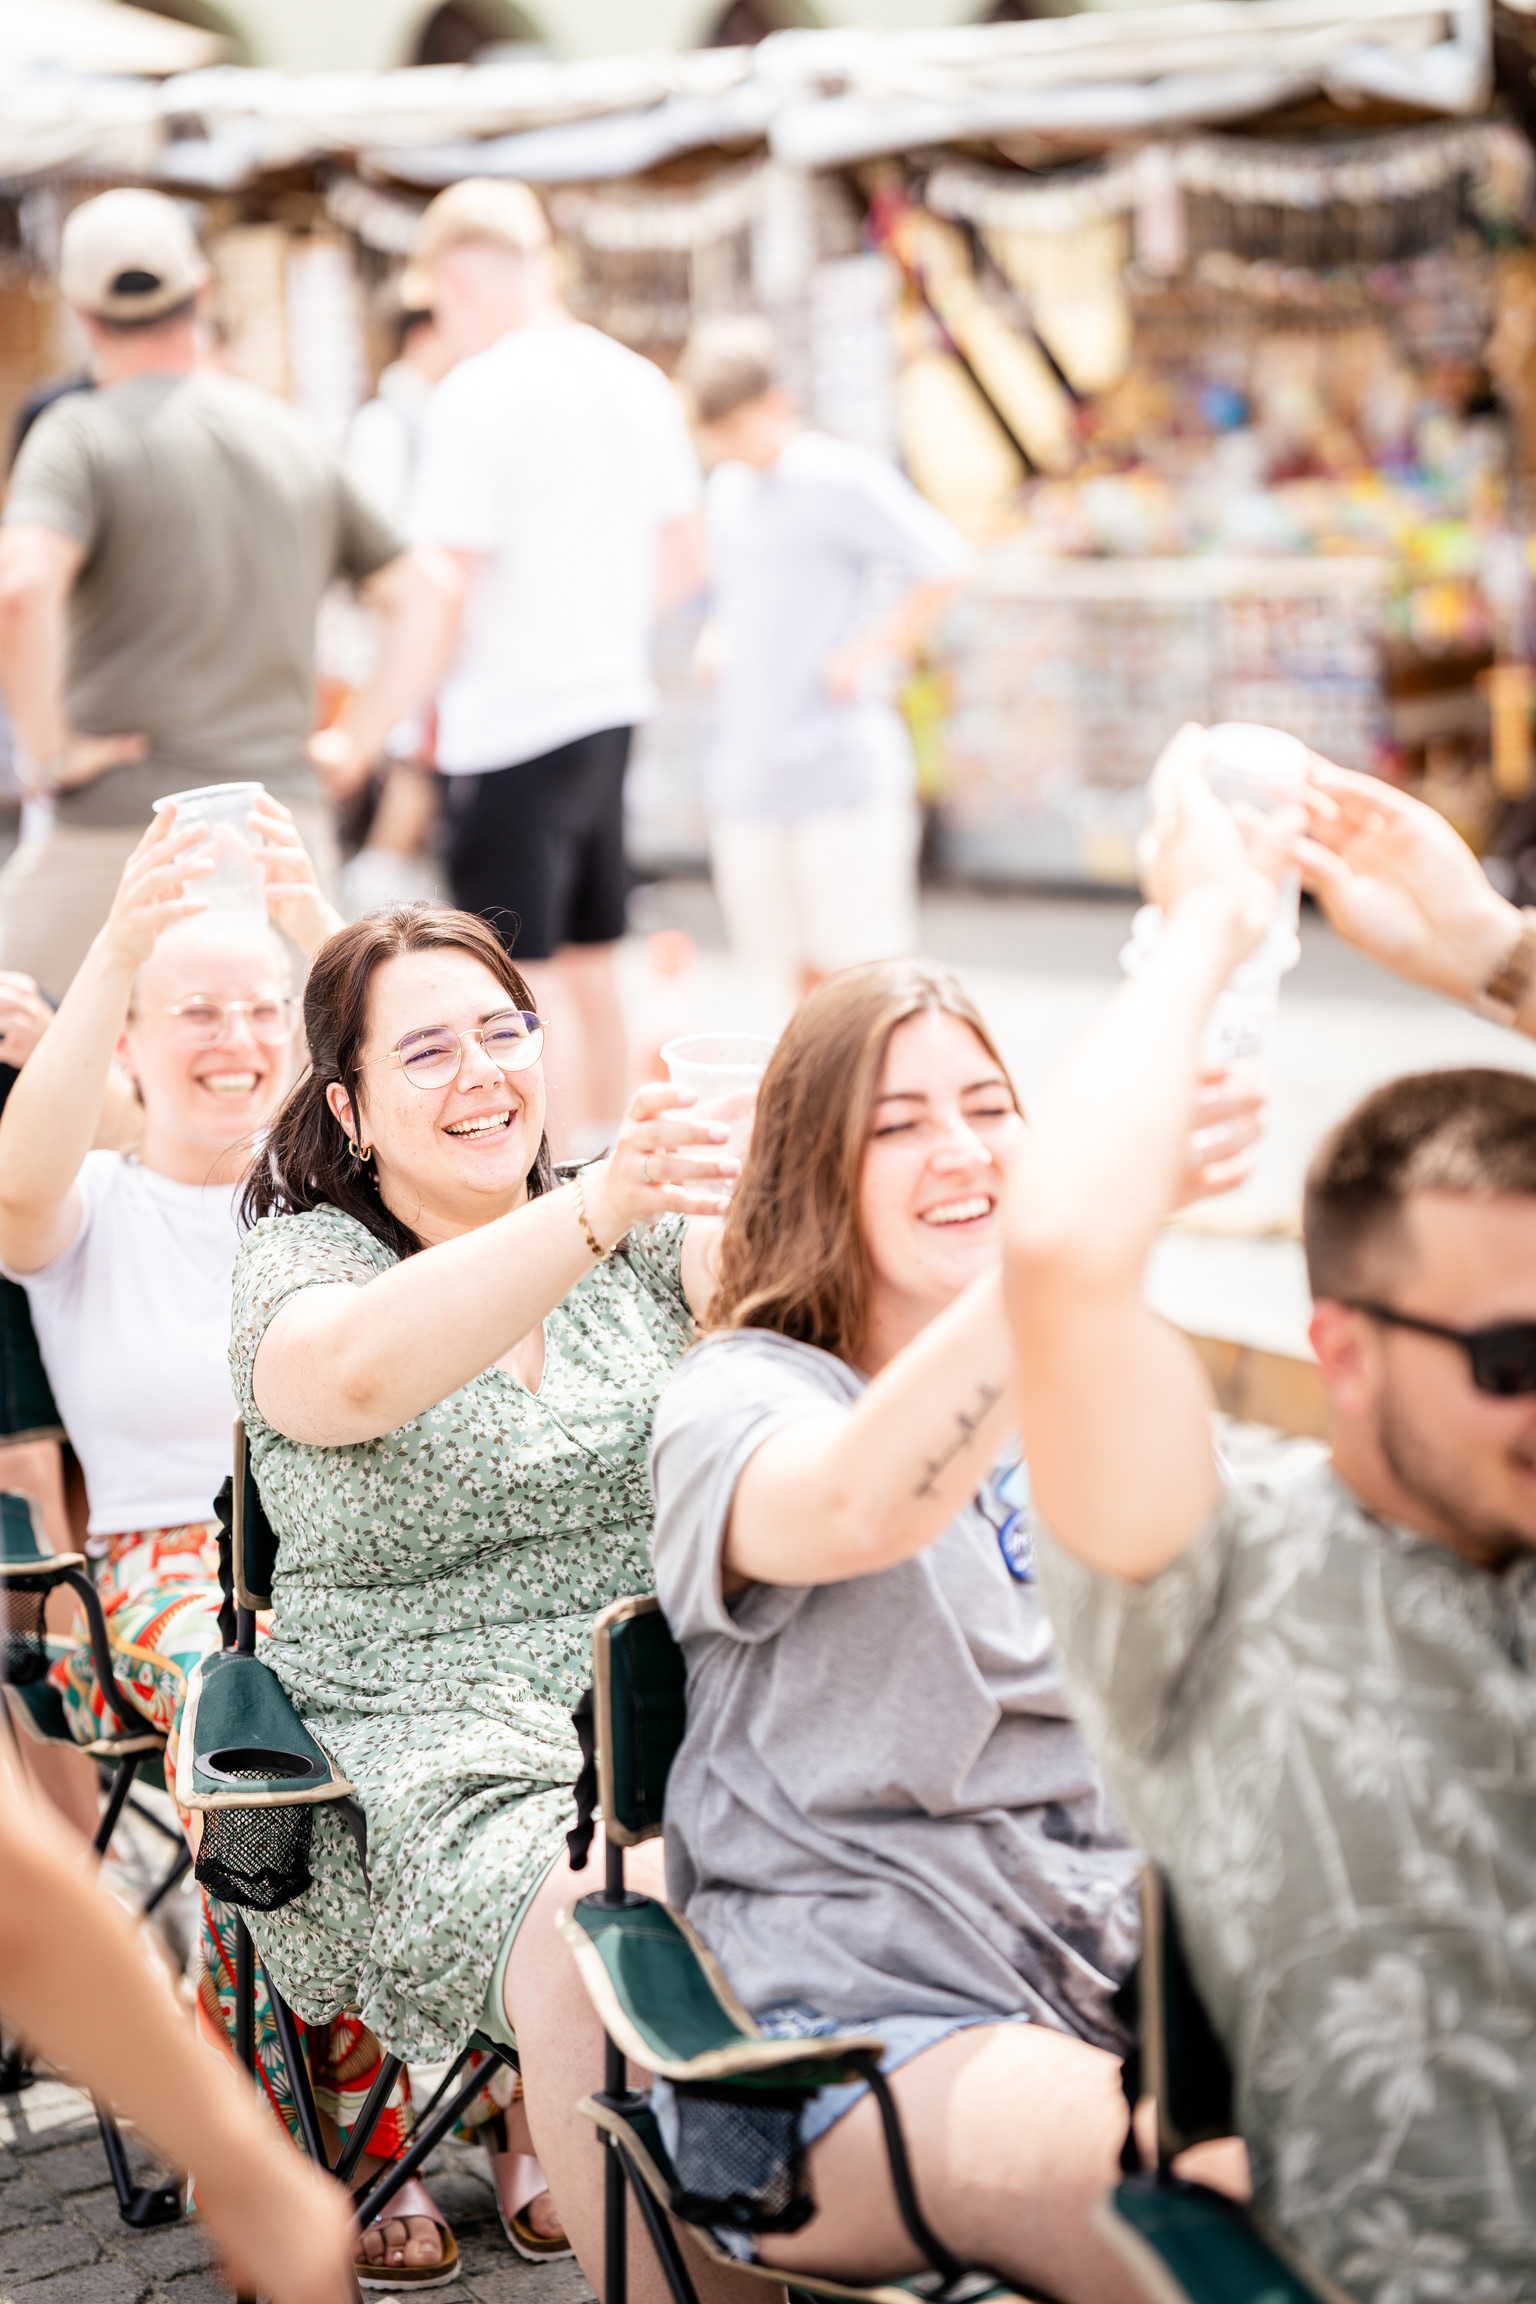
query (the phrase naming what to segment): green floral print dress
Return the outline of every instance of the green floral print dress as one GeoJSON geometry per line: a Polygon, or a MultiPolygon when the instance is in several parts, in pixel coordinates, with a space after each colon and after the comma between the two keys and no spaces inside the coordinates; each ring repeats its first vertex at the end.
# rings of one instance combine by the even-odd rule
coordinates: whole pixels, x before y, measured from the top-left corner
{"type": "Polygon", "coordinates": [[[369,1823],[366,1882],[353,1843],[328,1806],[317,1810],[311,1888],[285,1909],[251,1918],[259,1950],[286,1998],[311,2023],[353,2006],[392,2052],[434,2060],[456,2052],[478,2020],[501,1940],[563,1845],[581,1756],[568,1713],[590,1678],[590,1623],[611,1600],[650,1589],[648,1452],[655,1401],[694,1330],[680,1280],[681,1218],[640,1230],[588,1273],[545,1321],[545,1370],[537,1396],[495,1365],[400,1429],[370,1442],[325,1448],[292,1441],[262,1420],[251,1391],[260,1337],[279,1308],[304,1288],[341,1284],[359,1288],[358,1319],[367,1320],[366,1286],[397,1260],[357,1219],[329,1208],[261,1220],[242,1243],[235,1270],[230,1364],[264,1503],[280,1540],[269,1659],[307,1726],[356,1786],[369,1823]]]}

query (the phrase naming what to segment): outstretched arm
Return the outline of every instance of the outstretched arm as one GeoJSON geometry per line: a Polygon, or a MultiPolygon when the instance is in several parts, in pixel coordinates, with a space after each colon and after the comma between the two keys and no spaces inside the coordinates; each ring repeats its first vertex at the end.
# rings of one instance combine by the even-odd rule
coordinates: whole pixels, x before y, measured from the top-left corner
{"type": "MultiPolygon", "coordinates": [[[[978,1279],[881,1369],[855,1407],[810,1416],[773,1435],[750,1459],[737,1482],[723,1556],[727,1590],[749,1583],[820,1585],[888,1567],[925,1549],[979,1488],[1019,1420],[1012,1344],[999,1272],[978,1279]]],[[[1169,1206],[1232,1188],[1246,1174],[1260,1129],[1258,1094],[1238,1082],[1192,1077],[1172,1146],[1169,1206]]],[[[1008,1169],[1029,1160],[1028,1133],[1020,1122],[1008,1169]]]]}
{"type": "Polygon", "coordinates": [[[1143,1301],[1143,1272],[1160,1226],[1176,1204],[1200,1075],[1199,1039],[1212,1003],[1229,973],[1261,937],[1275,906],[1274,883],[1250,863],[1236,825],[1205,785],[1199,729],[1175,737],[1153,780],[1154,826],[1143,879],[1166,916],[1161,940],[1145,971],[1121,987],[1046,1092],[1008,1184],[1005,1283],[1032,1489],[1044,1519],[1065,1547],[1101,1572],[1138,1582],[1154,1576],[1188,1547],[1218,1496],[1206,1380],[1191,1350],[1143,1301]]]}
{"type": "Polygon", "coordinates": [[[129,858],[108,918],[12,1089],[0,1121],[0,1259],[19,1272],[36,1272],[62,1254],[76,1235],[80,1206],[76,1182],[84,1157],[98,1139],[112,1083],[112,1057],[128,1011],[134,975],[164,927],[206,909],[196,884],[214,865],[189,853],[203,837],[199,826],[178,831],[173,807],[156,821],[129,858]]]}
{"type": "Polygon", "coordinates": [[[977,1280],[881,1370],[855,1408],[808,1416],[770,1437],[748,1462],[737,1483],[723,1555],[727,1591],[756,1582],[792,1586],[821,1585],[872,1572],[913,1556],[932,1542],[980,1485],[1018,1422],[1010,1346],[999,1278],[995,1272],[977,1280]]]}
{"type": "Polygon", "coordinates": [[[276,2304],[346,2304],[356,2293],[351,2266],[352,2227],[343,2190],[308,2167],[272,2123],[258,2112],[255,2096],[199,2044],[192,2027],[152,1969],[121,1910],[96,1884],[50,1814],[27,1795],[0,1753],[0,2011],[25,2040],[57,2067],[133,2119],[174,2164],[196,2172],[201,2208],[229,2273],[241,2290],[259,2290],[276,2304]]]}
{"type": "MultiPolygon", "coordinates": [[[[1310,836],[1297,846],[1305,881],[1337,933],[1402,977],[1459,1000],[1470,1001],[1488,984],[1520,938],[1520,912],[1495,891],[1466,841],[1436,811],[1378,778],[1343,770],[1314,755],[1310,766],[1310,836]]],[[[1521,1005],[1515,1028],[1536,1037],[1535,987],[1521,1005]]]]}
{"type": "MultiPolygon", "coordinates": [[[[634,1227],[670,1211],[714,1218],[725,1208],[720,1178],[734,1178],[741,1164],[725,1151],[726,1127],[690,1115],[691,1094],[658,1084],[639,1089],[608,1157],[583,1171],[579,1184],[546,1193],[477,1229],[425,1249],[362,1285],[311,1286],[290,1297],[270,1320],[257,1349],[251,1383],[262,1417],[285,1435],[308,1445],[342,1446],[377,1438],[428,1410],[496,1363],[536,1327],[592,1268],[592,1252],[582,1227],[580,1207],[600,1247],[612,1248],[634,1227]]],[[[707,1287],[707,1274],[689,1259],[684,1282],[707,1287]]]]}

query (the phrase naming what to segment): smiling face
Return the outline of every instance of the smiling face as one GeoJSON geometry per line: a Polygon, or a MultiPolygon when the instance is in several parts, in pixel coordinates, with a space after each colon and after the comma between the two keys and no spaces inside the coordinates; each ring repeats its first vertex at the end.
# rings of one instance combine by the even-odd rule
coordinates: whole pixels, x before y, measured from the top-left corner
{"type": "Polygon", "coordinates": [[[859,1222],[873,1277],[869,1326],[872,1337],[913,1332],[946,1306],[978,1274],[995,1264],[1001,1252],[1000,1210],[1006,1157],[1022,1140],[1024,1125],[1004,1074],[968,1024],[948,1012],[930,1008],[904,1021],[890,1034],[863,1155],[859,1186],[859,1222]]]}
{"type": "Polygon", "coordinates": [[[136,976],[130,1017],[118,1044],[118,1059],[137,1081],[145,1112],[144,1160],[175,1174],[188,1162],[194,1172],[204,1154],[213,1161],[269,1121],[289,1082],[293,1066],[293,1031],[278,1045],[253,1033],[251,1010],[269,1010],[289,999],[287,968],[276,939],[259,929],[249,934],[214,932],[195,920],[165,932],[136,976]]]}
{"type": "MultiPolygon", "coordinates": [[[[406,1036],[441,1026],[465,1034],[516,1005],[509,990],[471,952],[453,947],[396,954],[374,972],[360,1077],[361,1141],[372,1148],[379,1191],[392,1212],[429,1245],[478,1226],[521,1204],[544,1131],[545,1091],[541,1064],[505,1074],[475,1041],[467,1041],[457,1076],[438,1088],[418,1088],[389,1054],[406,1036]]],[[[336,1083],[326,1091],[330,1108],[348,1137],[356,1133],[344,1088],[336,1083]]]]}

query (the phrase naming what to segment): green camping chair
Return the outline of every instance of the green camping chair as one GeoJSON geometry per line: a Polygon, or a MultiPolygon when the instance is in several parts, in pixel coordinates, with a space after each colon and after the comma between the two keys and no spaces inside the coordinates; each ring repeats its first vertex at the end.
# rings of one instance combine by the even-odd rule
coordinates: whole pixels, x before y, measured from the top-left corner
{"type": "Polygon", "coordinates": [[[1302,2261],[1253,2211],[1206,2187],[1177,2178],[1171,2163],[1192,2145],[1236,2134],[1232,2069],[1198,1994],[1185,1954],[1167,1882],[1155,1866],[1147,1865],[1142,1881],[1143,1949],[1136,1980],[1140,2048],[1126,2061],[1126,2094],[1132,2106],[1143,2089],[1157,2100],[1157,2164],[1142,2170],[1133,2132],[1126,2137],[1126,2176],[1098,2211],[1099,2227],[1140,2282],[1151,2304],[1352,2304],[1335,2285],[1302,2261]]]}
{"type": "Polygon", "coordinates": [[[765,2038],[686,1919],[659,1902],[626,1890],[624,1850],[661,1832],[666,1778],[683,1736],[686,1702],[685,1664],[653,1596],[618,1601],[595,1620],[592,1702],[576,1714],[592,1750],[579,1793],[572,1862],[584,1864],[594,1810],[601,1809],[606,1839],[606,1885],[557,1915],[607,2035],[604,2088],[580,2104],[608,2147],[605,2175],[605,2304],[626,2304],[626,2195],[632,2192],[675,2304],[698,2304],[694,2285],[669,2217],[685,2226],[707,2257],[783,2285],[785,2273],[737,2255],[716,2236],[722,2226],[749,2249],[754,2233],[799,2229],[815,2213],[798,2136],[801,2109],[822,2087],[862,2078],[877,2099],[901,2218],[930,2271],[908,2279],[861,2287],[796,2272],[789,2283],[797,2294],[878,2304],[974,2304],[1018,2295],[988,2272],[961,2265],[930,2232],[916,2201],[896,2105],[877,2063],[884,2043],[864,2032],[786,2040],[765,2038]],[[676,2153],[669,2153],[648,2093],[628,2089],[626,2061],[672,2082],[678,2113],[676,2153]]]}
{"type": "MultiPolygon", "coordinates": [[[[56,1554],[47,1549],[34,1501],[19,1494],[0,1492],[0,1612],[5,1636],[0,1678],[15,1690],[27,1732],[37,1742],[86,1751],[113,1780],[93,1843],[98,1856],[105,1854],[137,1780],[165,1789],[162,1761],[166,1739],[142,1713],[116,1677],[103,1606],[80,1553],[56,1554]],[[74,1644],[49,1640],[45,1622],[47,1600],[57,1590],[70,1589],[84,1610],[94,1669],[112,1726],[106,1735],[82,1748],[69,1733],[62,1696],[47,1678],[51,1662],[74,1644]]],[[[120,2133],[110,2115],[98,2104],[97,2119],[122,2219],[137,2229],[178,2220],[183,2212],[179,2189],[175,2184],[138,2186],[133,2181],[120,2133]]],[[[147,1918],[183,1877],[192,1858],[180,1835],[148,1808],[134,1800],[135,1814],[174,1843],[172,1863],[140,1908],[147,1918]]],[[[24,2050],[15,2044],[0,2058],[0,2093],[15,2093],[30,2085],[34,2076],[24,2050]]],[[[1,1691],[0,1709],[13,1736],[17,1724],[1,1691]]],[[[15,1365],[7,1349],[5,1366],[15,1365]]]]}
{"type": "MultiPolygon", "coordinates": [[[[230,1595],[234,1604],[235,1644],[208,1658],[191,1674],[178,1747],[177,1798],[204,1818],[196,1865],[197,1880],[236,1913],[236,2050],[247,2071],[255,2074],[255,1948],[244,1914],[280,1909],[311,1886],[309,1862],[316,1805],[332,1802],[353,1836],[366,1874],[366,1821],[353,1789],[304,1726],[273,1671],[255,1654],[256,1614],[271,1607],[279,1539],[266,1514],[249,1460],[243,1421],[236,1420],[230,1499],[230,1595]]],[[[402,2069],[402,2060],[388,2054],[335,2164],[324,2146],[305,2052],[292,2011],[263,1966],[268,1998],[305,2149],[312,2160],[349,2186],[402,2069]]],[[[425,2107],[407,2149],[353,2199],[359,2226],[368,2225],[450,2131],[487,2082],[486,2068],[462,2075],[470,2054],[517,2069],[515,2055],[476,2031],[465,2043],[425,2107]]]]}

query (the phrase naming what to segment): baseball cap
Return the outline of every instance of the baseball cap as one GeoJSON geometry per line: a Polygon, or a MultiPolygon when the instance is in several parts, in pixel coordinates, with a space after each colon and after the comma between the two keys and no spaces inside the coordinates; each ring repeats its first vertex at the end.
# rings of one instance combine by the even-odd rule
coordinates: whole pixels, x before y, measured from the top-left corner
{"type": "Polygon", "coordinates": [[[451,244],[487,240],[525,256],[549,246],[551,236],[544,210],[536,195],[522,182],[469,177],[449,187],[430,203],[419,222],[401,288],[403,300],[410,307],[431,308],[430,267],[435,257],[451,244]]]}
{"type": "Polygon", "coordinates": [[[123,188],[106,192],[77,206],[64,222],[61,252],[61,290],[66,301],[81,311],[111,321],[151,320],[191,297],[208,276],[208,267],[184,214],[169,198],[149,190],[123,188]]]}

